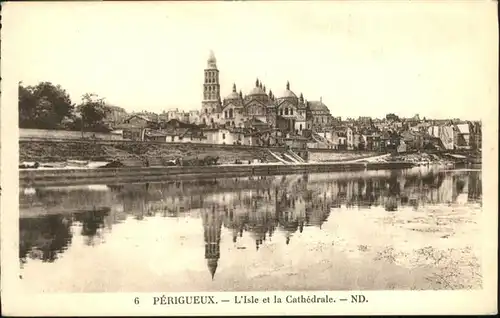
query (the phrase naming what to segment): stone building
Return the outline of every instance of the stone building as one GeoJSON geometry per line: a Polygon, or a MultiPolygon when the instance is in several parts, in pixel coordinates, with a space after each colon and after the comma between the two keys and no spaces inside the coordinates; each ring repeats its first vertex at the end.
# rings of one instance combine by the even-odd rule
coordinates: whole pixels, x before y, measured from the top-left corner
{"type": "Polygon", "coordinates": [[[212,50],[209,57],[207,61],[207,66],[204,72],[203,97],[201,115],[200,114],[202,124],[212,124],[216,122],[214,116],[215,115],[218,119],[220,118],[221,108],[220,86],[219,79],[219,71],[216,64],[216,59],[212,50]]]}
{"type": "Polygon", "coordinates": [[[312,123],[316,120],[318,128],[331,123],[331,116],[327,106],[321,102],[307,102],[301,93],[299,97],[290,89],[290,83],[286,82],[286,88],[280,93],[276,95],[271,90],[267,90],[265,85],[257,79],[254,86],[246,95],[233,84],[231,93],[222,100],[220,93],[219,72],[214,54],[211,52],[207,62],[207,66],[204,72],[203,97],[200,118],[200,123],[214,127],[220,125],[224,125],[232,127],[244,127],[244,123],[250,120],[256,120],[266,123],[271,129],[275,128],[298,135],[303,135],[304,131],[311,129],[312,123]]]}
{"type": "Polygon", "coordinates": [[[322,102],[322,98],[320,98],[320,101],[307,101],[307,107],[309,111],[311,118],[311,124],[313,130],[322,132],[327,128],[331,126],[333,122],[333,118],[327,106],[322,102]]]}

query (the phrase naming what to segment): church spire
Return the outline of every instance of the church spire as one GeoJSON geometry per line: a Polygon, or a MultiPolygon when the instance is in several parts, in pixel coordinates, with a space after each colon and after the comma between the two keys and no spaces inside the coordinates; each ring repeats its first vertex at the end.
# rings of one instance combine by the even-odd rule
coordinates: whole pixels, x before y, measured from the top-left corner
{"type": "Polygon", "coordinates": [[[233,92],[236,92],[236,86],[234,82],[233,85],[233,92]]]}
{"type": "Polygon", "coordinates": [[[288,90],[290,90],[290,85],[289,81],[287,81],[286,88],[288,90]]]}
{"type": "Polygon", "coordinates": [[[255,87],[259,87],[259,81],[257,77],[256,81],[255,85],[257,86],[255,87]]]}
{"type": "Polygon", "coordinates": [[[209,56],[207,60],[207,68],[210,69],[215,69],[217,68],[216,64],[217,60],[216,61],[215,55],[213,51],[214,50],[210,50],[209,56]]]}
{"type": "Polygon", "coordinates": [[[215,274],[220,256],[220,243],[221,229],[223,221],[221,215],[215,211],[215,207],[213,207],[212,211],[207,210],[202,214],[203,222],[204,233],[205,249],[205,258],[207,261],[207,267],[213,280],[215,274]]]}
{"type": "Polygon", "coordinates": [[[207,259],[207,265],[209,269],[210,274],[213,281],[217,268],[218,264],[218,260],[216,259],[207,259]]]}

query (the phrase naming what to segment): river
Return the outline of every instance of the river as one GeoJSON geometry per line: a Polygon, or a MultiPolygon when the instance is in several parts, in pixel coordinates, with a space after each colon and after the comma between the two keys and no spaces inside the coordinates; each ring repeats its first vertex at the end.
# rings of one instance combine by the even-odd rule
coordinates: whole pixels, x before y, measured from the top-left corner
{"type": "Polygon", "coordinates": [[[414,169],[330,173],[147,183],[25,188],[20,189],[20,283],[27,291],[48,292],[132,292],[295,290],[395,290],[466,289],[481,288],[480,237],[482,206],[481,170],[446,170],[442,167],[419,167],[414,169]]]}

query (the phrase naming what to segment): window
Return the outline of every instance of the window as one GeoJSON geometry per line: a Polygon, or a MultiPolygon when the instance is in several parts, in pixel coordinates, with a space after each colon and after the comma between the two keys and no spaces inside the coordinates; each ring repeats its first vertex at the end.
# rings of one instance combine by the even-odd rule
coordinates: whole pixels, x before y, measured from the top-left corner
{"type": "Polygon", "coordinates": [[[301,123],[299,127],[300,131],[302,131],[302,127],[303,129],[302,125],[301,123]]]}
{"type": "Polygon", "coordinates": [[[289,114],[288,109],[289,108],[285,108],[285,115],[288,115],[289,114]]]}
{"type": "Polygon", "coordinates": [[[224,111],[224,118],[228,118],[228,114],[227,111],[224,111]]]}
{"type": "Polygon", "coordinates": [[[290,109],[290,115],[293,115],[293,109],[290,109]]]}
{"type": "Polygon", "coordinates": [[[225,133],[222,134],[223,139],[225,139],[225,133]]]}

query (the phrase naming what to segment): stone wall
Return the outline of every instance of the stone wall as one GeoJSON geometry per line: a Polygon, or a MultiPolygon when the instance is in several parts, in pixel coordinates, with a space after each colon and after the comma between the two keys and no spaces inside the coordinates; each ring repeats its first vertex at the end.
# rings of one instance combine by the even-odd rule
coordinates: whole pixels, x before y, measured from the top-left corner
{"type": "Polygon", "coordinates": [[[309,149],[309,160],[312,162],[322,162],[341,161],[345,161],[358,159],[371,157],[379,155],[383,155],[381,153],[364,151],[351,151],[331,150],[309,149]]]}

